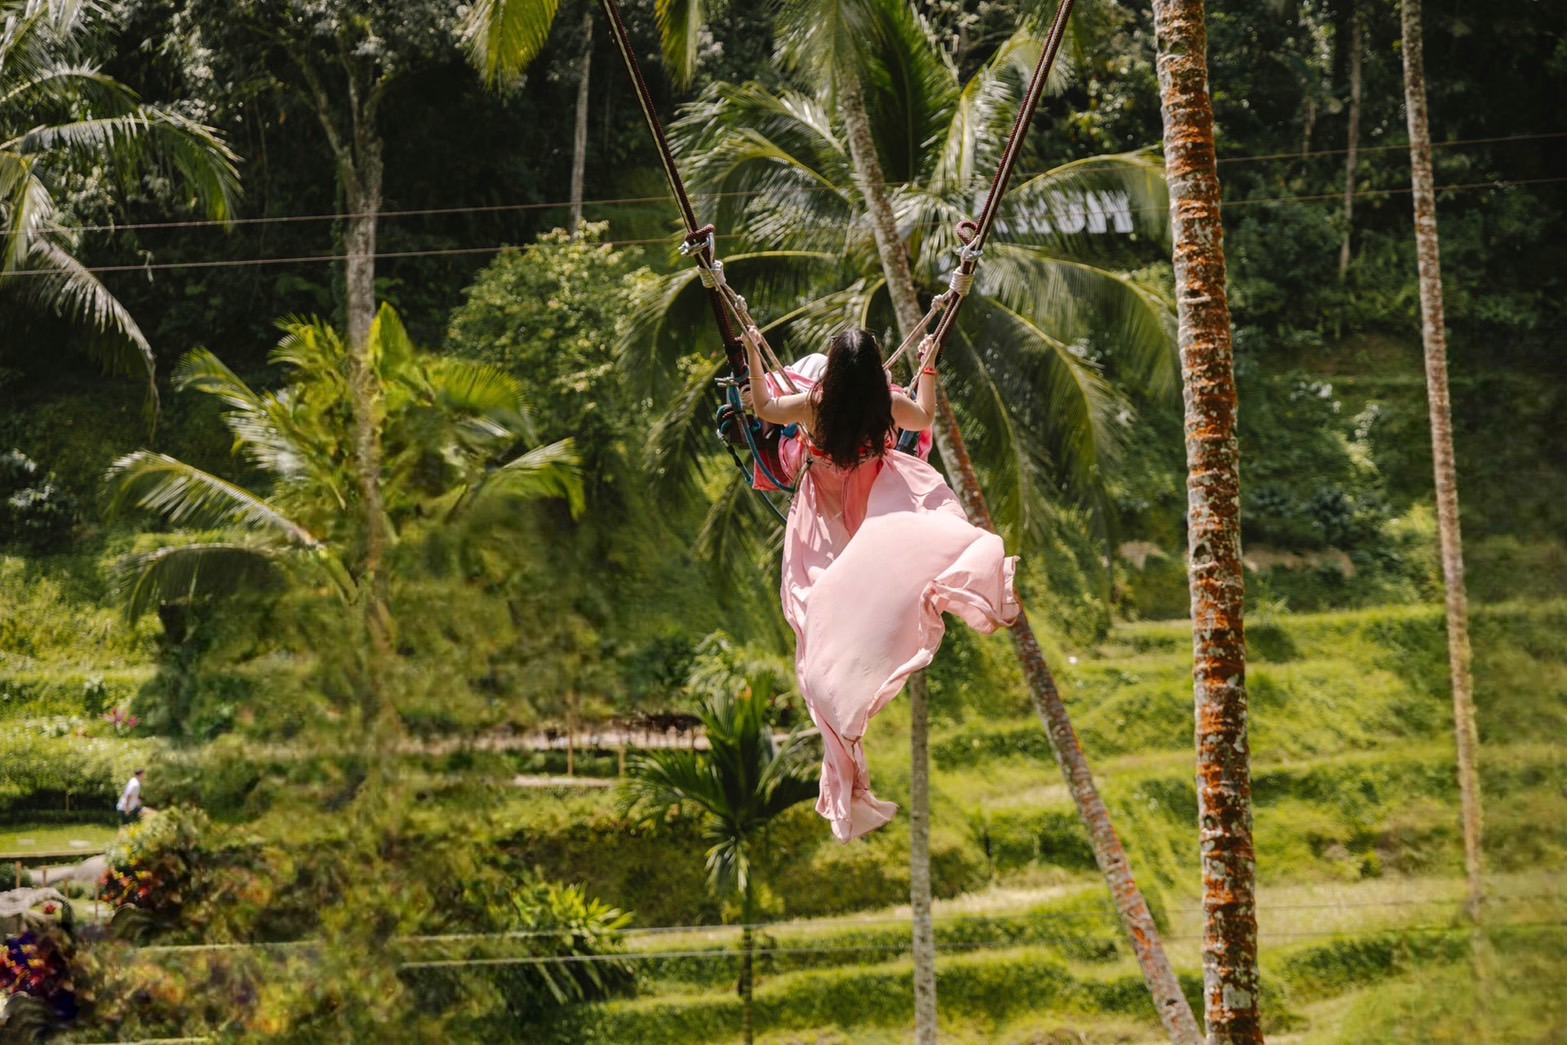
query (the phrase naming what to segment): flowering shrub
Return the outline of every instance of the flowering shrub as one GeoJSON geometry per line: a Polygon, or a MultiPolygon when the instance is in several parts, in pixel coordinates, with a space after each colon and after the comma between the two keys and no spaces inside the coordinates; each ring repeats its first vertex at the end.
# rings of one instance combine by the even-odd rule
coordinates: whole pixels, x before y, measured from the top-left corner
{"type": "Polygon", "coordinates": [[[140,719],[123,707],[115,707],[102,715],[103,720],[111,725],[118,736],[133,731],[140,723],[140,719]]]}
{"type": "Polygon", "coordinates": [[[197,856],[200,838],[209,825],[206,816],[198,810],[181,807],[172,807],[149,815],[123,829],[104,855],[109,866],[99,882],[99,897],[117,908],[131,906],[152,915],[173,915],[181,908],[197,856]]]}
{"type": "Polygon", "coordinates": [[[20,914],[21,932],[5,939],[0,954],[0,996],[4,996],[8,1026],[23,1008],[31,1008],[26,1021],[47,1023],[74,1018],[79,1007],[73,975],[72,960],[74,948],[72,911],[64,896],[51,888],[14,890],[5,894],[5,903],[0,905],[0,915],[7,919],[20,914]]]}

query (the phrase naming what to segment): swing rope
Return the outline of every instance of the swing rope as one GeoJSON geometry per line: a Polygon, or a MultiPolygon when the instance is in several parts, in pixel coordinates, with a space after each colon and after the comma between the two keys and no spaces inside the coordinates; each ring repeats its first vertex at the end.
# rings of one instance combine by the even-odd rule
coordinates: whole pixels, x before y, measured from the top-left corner
{"type": "Polygon", "coordinates": [[[955,324],[959,312],[972,286],[974,274],[994,225],[1000,202],[1006,192],[1023,148],[1030,125],[1046,87],[1049,75],[1065,36],[1066,27],[1075,0],[1061,0],[1034,71],[978,220],[964,220],[957,224],[956,231],[960,241],[958,269],[952,274],[947,295],[951,297],[932,336],[932,349],[929,357],[921,360],[921,367],[933,364],[955,324]]]}
{"type": "MultiPolygon", "coordinates": [[[[719,330],[730,369],[726,406],[720,411],[719,430],[741,470],[754,480],[754,472],[747,472],[724,430],[737,421],[757,468],[780,489],[792,493],[794,488],[778,482],[767,467],[757,439],[762,422],[746,420],[738,389],[750,376],[745,350],[730,321],[732,314],[742,331],[757,328],[744,298],[728,284],[716,252],[716,226],[698,226],[693,207],[616,0],[598,0],[611,27],[611,35],[630,76],[642,114],[651,133],[667,179],[687,229],[680,253],[693,258],[719,330]]],[[[975,272],[996,219],[999,203],[1006,192],[1062,42],[1074,0],[1061,0],[977,221],[966,219],[957,223],[959,266],[950,274],[948,290],[935,297],[925,315],[885,364],[890,373],[894,362],[919,345],[914,380],[924,368],[934,364],[973,285],[975,272]]],[[[757,346],[765,364],[778,373],[790,392],[799,391],[764,336],[757,346]]],[[[899,449],[912,449],[907,433],[900,435],[899,449]]]]}
{"type": "MultiPolygon", "coordinates": [[[[598,0],[609,23],[612,37],[631,78],[640,109],[654,140],[661,164],[686,226],[686,233],[681,252],[693,256],[702,270],[709,273],[718,262],[714,250],[714,229],[711,225],[699,227],[695,213],[646,80],[642,73],[627,29],[615,0],[598,0]]],[[[747,360],[740,341],[731,325],[726,297],[717,283],[710,283],[704,274],[703,283],[720,334],[733,381],[743,381],[747,373],[747,360]]]]}

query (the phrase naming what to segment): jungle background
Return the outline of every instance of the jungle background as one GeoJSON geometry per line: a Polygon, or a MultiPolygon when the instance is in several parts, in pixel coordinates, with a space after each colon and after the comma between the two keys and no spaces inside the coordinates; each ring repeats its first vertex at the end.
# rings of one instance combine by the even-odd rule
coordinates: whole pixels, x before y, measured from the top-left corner
{"type": "MultiPolygon", "coordinates": [[[[75,1000],[6,1030],[83,1040],[281,1035],[301,1040],[738,1041],[738,922],[760,921],[754,1029],[763,1041],[898,1041],[909,1034],[908,823],[840,847],[806,802],[779,813],[750,857],[756,889],[742,897],[709,875],[710,821],[691,803],[638,803],[627,781],[659,750],[692,749],[702,710],[744,694],[780,734],[808,723],[792,687],[792,643],[776,605],[776,524],[735,490],[729,456],[703,431],[717,396],[696,399],[719,342],[693,294],[677,295],[676,216],[616,52],[568,2],[543,53],[517,81],[487,88],[457,43],[458,5],[126,0],[105,5],[60,49],[182,120],[213,128],[233,153],[233,186],[204,188],[179,156],[127,167],[90,133],[55,141],[51,233],[140,324],[156,376],[118,333],[8,255],[0,281],[0,880],[51,862],[28,854],[85,845],[132,878],[65,887],[74,928],[59,987],[75,1000]],[[359,60],[387,74],[377,116],[384,181],[374,249],[393,645],[379,661],[330,564],[357,557],[342,349],[350,207],[310,79],[359,60]],[[247,491],[246,509],[168,518],[141,496],[169,458],[247,491]],[[589,61],[582,226],[570,231],[573,140],[584,49],[589,61]],[[114,798],[138,765],[157,818],[117,832],[114,798]],[[161,548],[245,547],[143,585],[161,548]],[[310,449],[308,482],[292,449],[232,419],[278,412],[310,449]],[[318,536],[311,548],[267,542],[263,507],[318,536]]],[[[1567,479],[1563,439],[1567,8],[1534,0],[1427,0],[1426,47],[1480,733],[1488,888],[1481,959],[1462,920],[1462,865],[1395,4],[1374,0],[1217,3],[1207,11],[1239,394],[1264,1012],[1277,1041],[1561,1041],[1567,1005],[1549,985],[1562,970],[1567,479]],[[1351,219],[1344,203],[1352,63],[1361,81],[1351,219]]],[[[1121,348],[1119,320],[1075,317],[1059,369],[1099,383],[1092,462],[1024,370],[987,369],[1016,336],[985,326],[951,379],[976,452],[1076,726],[1189,995],[1201,987],[1180,393],[1121,348]],[[1012,410],[983,406],[988,373],[1012,410]]],[[[1155,1041],[1161,1032],[1006,642],[953,627],[931,673],[934,871],[942,1029],[953,1041],[1155,1041]]],[[[704,208],[721,218],[719,251],[842,253],[813,266],[764,255],[730,267],[761,318],[830,301],[777,339],[800,355],[862,273],[842,231],[857,206],[847,180],[815,197],[725,171],[726,123],[805,89],[802,71],[777,60],[771,10],[738,4],[711,11],[689,85],[663,75],[653,5],[636,0],[625,13],[704,208]]],[[[1025,171],[1128,155],[1127,185],[1161,140],[1151,15],[1142,5],[1101,0],[1078,14],[1063,76],[1035,120],[1025,171]]],[[[993,68],[1032,4],[927,0],[909,25],[927,66],[960,84],[993,68]]],[[[1168,309],[1175,293],[1157,204],[1121,225],[1055,204],[1076,256],[1168,309]]],[[[908,713],[895,703],[867,738],[878,793],[907,804],[908,713]]],[[[84,86],[48,96],[59,112],[0,110],[0,157],[24,157],[35,125],[105,103],[84,86]]],[[[923,140],[902,141],[891,108],[878,114],[890,180],[918,183],[923,140]]],[[[891,97],[922,97],[889,60],[870,78],[891,97]]],[[[866,293],[870,326],[892,330],[891,307],[866,293]]],[[[31,71],[16,58],[0,67],[7,86],[31,71]]]]}

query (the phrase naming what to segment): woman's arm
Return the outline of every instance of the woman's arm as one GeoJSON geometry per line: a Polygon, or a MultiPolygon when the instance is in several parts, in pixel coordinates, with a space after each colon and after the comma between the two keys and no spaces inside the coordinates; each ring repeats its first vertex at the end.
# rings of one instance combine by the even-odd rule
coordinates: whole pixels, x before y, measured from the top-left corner
{"type": "Polygon", "coordinates": [[[763,334],[755,327],[749,327],[741,337],[747,347],[750,405],[755,416],[765,421],[777,424],[806,423],[810,422],[809,394],[803,392],[774,397],[771,393],[766,376],[767,372],[761,361],[759,348],[763,334]]]}
{"type": "MultiPolygon", "coordinates": [[[[921,431],[930,427],[934,420],[935,408],[935,384],[936,372],[933,364],[922,367],[916,383],[916,395],[913,399],[897,389],[892,392],[892,410],[894,421],[900,429],[914,431],[921,431]]],[[[927,338],[920,351],[920,359],[930,358],[930,342],[927,338]]]]}

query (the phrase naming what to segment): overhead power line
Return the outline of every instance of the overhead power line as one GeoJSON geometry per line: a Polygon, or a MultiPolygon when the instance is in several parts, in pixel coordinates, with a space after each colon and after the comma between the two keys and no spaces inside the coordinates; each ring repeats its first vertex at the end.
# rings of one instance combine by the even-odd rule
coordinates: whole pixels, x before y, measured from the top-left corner
{"type": "MultiPolygon", "coordinates": [[[[230,219],[195,219],[143,222],[73,225],[68,228],[74,232],[113,232],[215,228],[223,229],[264,225],[332,222],[363,216],[360,212],[262,216],[230,219]]],[[[378,219],[389,219],[511,213],[565,209],[571,205],[568,200],[428,208],[378,210],[373,214],[378,219]]],[[[1288,161],[1346,155],[1347,148],[1246,156],[1221,156],[1216,160],[1222,167],[1251,163],[1288,161]]],[[[1475,145],[1547,140],[1567,138],[1567,130],[1452,140],[1432,143],[1432,148],[1461,148],[1475,145]]],[[[584,200],[584,206],[602,207],[647,205],[667,202],[670,197],[666,194],[640,197],[608,197],[584,200]]],[[[744,198],[766,194],[764,190],[738,190],[729,192],[693,192],[693,196],[704,199],[744,198]]],[[[1363,146],[1358,149],[1359,154],[1408,150],[1407,143],[1380,146],[1363,146]]],[[[1021,181],[1037,177],[1050,171],[1034,171],[1016,175],[1021,181]]],[[[811,191],[835,193],[833,187],[820,187],[811,191]]],[[[1077,166],[1078,171],[1094,169],[1090,163],[1077,166]]],[[[892,182],[888,187],[900,187],[911,183],[892,182]]],[[[1342,193],[1335,193],[1333,198],[1342,200],[1342,193]]],[[[18,235],[8,231],[0,235],[18,235]]]]}
{"type": "MultiPolygon", "coordinates": [[[[349,253],[260,258],[218,259],[195,261],[126,263],[86,267],[86,271],[95,274],[254,267],[323,263],[340,263],[350,259],[367,257],[379,260],[495,254],[516,248],[515,244],[377,252],[369,255],[349,253]]],[[[1525,179],[1498,179],[1436,186],[1438,192],[1493,190],[1567,182],[1567,176],[1525,179]]],[[[1224,208],[1304,202],[1343,201],[1343,193],[1330,193],[1228,200],[1220,205],[1224,208]]],[[[80,270],[59,268],[18,269],[6,274],[4,278],[59,275],[80,270]]],[[[612,241],[616,247],[667,245],[674,241],[672,236],[612,241]]],[[[1364,189],[1353,193],[1356,198],[1411,194],[1409,186],[1376,189],[1364,189]]],[[[944,223],[923,223],[922,227],[941,227],[944,223]]],[[[1147,213],[1148,208],[1133,208],[1132,213],[1147,213]]]]}

